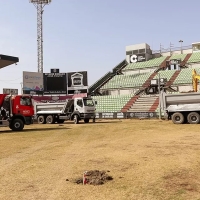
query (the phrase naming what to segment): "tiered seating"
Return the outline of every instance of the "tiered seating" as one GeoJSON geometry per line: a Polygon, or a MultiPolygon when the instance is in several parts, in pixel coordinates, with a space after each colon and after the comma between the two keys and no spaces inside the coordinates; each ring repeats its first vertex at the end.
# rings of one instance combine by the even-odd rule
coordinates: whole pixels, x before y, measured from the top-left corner
{"type": "Polygon", "coordinates": [[[114,95],[98,96],[93,96],[93,99],[97,101],[96,110],[96,112],[120,112],[121,110],[131,98],[133,95],[134,94],[129,94],[127,95],[114,95]]]}
{"type": "Polygon", "coordinates": [[[189,69],[182,69],[177,77],[173,83],[173,85],[184,84],[192,84],[192,68],[187,68],[189,69]]]}
{"type": "Polygon", "coordinates": [[[142,74],[125,75],[117,75],[114,77],[101,88],[103,89],[107,89],[122,88],[137,87],[142,86],[145,82],[150,76],[153,73],[144,73],[142,74]]]}
{"type": "Polygon", "coordinates": [[[166,58],[167,57],[158,57],[160,58],[156,58],[143,62],[131,63],[127,65],[124,69],[125,70],[137,69],[142,68],[158,67],[166,58]]]}
{"type": "Polygon", "coordinates": [[[123,61],[119,63],[116,67],[113,68],[113,73],[116,73],[122,69],[127,65],[127,61],[125,60],[123,60],[123,61]]]}
{"type": "Polygon", "coordinates": [[[110,72],[109,72],[106,74],[98,80],[92,85],[89,87],[89,93],[93,92],[93,91],[99,87],[106,81],[111,77],[112,77],[112,73],[110,72]]]}
{"type": "Polygon", "coordinates": [[[170,59],[170,60],[177,59],[181,59],[182,62],[185,58],[187,54],[175,54],[171,56],[170,59]]]}
{"type": "MultiPolygon", "coordinates": [[[[160,78],[167,78],[167,81],[171,80],[170,79],[176,71],[177,70],[166,70],[164,71],[159,71],[158,73],[160,74],[160,78]]],[[[153,78],[156,79],[158,78],[158,75],[157,75],[153,78]]]]}
{"type": "Polygon", "coordinates": [[[200,62],[200,52],[195,52],[197,53],[192,53],[191,57],[188,59],[187,63],[191,63],[200,62]]]}

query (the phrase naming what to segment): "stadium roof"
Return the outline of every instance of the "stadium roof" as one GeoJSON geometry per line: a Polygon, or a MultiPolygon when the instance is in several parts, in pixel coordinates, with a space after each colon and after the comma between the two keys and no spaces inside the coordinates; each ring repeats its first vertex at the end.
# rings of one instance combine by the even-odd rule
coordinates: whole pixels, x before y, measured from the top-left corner
{"type": "Polygon", "coordinates": [[[5,55],[0,54],[0,69],[13,64],[19,62],[19,58],[17,57],[16,57],[5,55]]]}

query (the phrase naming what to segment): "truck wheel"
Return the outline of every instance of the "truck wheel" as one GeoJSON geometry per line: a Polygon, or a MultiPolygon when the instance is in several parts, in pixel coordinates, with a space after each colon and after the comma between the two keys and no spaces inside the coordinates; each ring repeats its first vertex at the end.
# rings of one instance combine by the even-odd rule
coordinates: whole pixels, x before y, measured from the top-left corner
{"type": "Polygon", "coordinates": [[[199,124],[200,120],[200,118],[199,114],[195,112],[192,112],[188,114],[187,119],[190,124],[199,124]]]}
{"type": "Polygon", "coordinates": [[[89,119],[84,119],[85,124],[86,123],[89,123],[89,119]]]}
{"type": "Polygon", "coordinates": [[[79,120],[78,115],[74,115],[74,124],[78,124],[79,122],[79,120]]]}
{"type": "Polygon", "coordinates": [[[172,116],[172,120],[174,124],[183,124],[184,122],[184,117],[182,113],[176,112],[178,113],[174,113],[172,116]]]}
{"type": "Polygon", "coordinates": [[[46,122],[47,124],[51,124],[55,123],[54,117],[52,115],[48,115],[46,118],[46,122]]]}
{"type": "Polygon", "coordinates": [[[24,124],[22,120],[20,119],[14,119],[11,125],[12,126],[10,126],[13,131],[22,131],[24,127],[24,124]]]}
{"type": "Polygon", "coordinates": [[[37,118],[38,124],[45,124],[46,122],[45,117],[41,115],[42,116],[40,116],[37,118]]]}

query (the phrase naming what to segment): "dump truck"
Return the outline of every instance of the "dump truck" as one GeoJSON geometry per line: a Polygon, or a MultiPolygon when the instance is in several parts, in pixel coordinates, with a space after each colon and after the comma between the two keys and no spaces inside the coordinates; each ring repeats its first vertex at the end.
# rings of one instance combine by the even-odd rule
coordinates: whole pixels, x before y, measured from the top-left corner
{"type": "Polygon", "coordinates": [[[28,125],[33,124],[34,109],[33,108],[32,101],[32,97],[28,95],[16,95],[0,94],[0,126],[3,127],[7,127],[7,126],[14,131],[22,131],[24,127],[24,125],[28,125]]]}
{"type": "Polygon", "coordinates": [[[98,103],[91,98],[89,97],[76,97],[78,98],[71,99],[67,99],[65,102],[61,103],[34,103],[34,114],[35,112],[34,119],[40,124],[49,124],[60,123],[64,123],[65,120],[70,120],[74,121],[75,124],[78,124],[80,120],[84,120],[85,123],[88,123],[90,119],[94,122],[95,122],[95,104],[97,104],[98,103]]]}
{"type": "Polygon", "coordinates": [[[175,124],[181,124],[186,123],[195,124],[199,124],[200,122],[200,93],[196,92],[180,93],[170,94],[166,94],[166,93],[162,91],[160,95],[160,102],[161,108],[164,112],[164,116],[170,120],[175,124]]]}

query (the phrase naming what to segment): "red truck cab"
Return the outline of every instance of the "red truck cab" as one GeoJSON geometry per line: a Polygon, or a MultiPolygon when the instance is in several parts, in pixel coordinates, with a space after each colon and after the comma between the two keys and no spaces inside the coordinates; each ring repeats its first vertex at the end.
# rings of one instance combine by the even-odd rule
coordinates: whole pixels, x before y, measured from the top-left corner
{"type": "Polygon", "coordinates": [[[32,97],[29,95],[14,95],[0,94],[0,106],[1,110],[0,115],[0,122],[1,122],[0,126],[9,126],[12,130],[16,131],[20,131],[23,130],[24,126],[24,125],[28,125],[33,123],[33,119],[34,111],[32,103],[32,97]]]}

